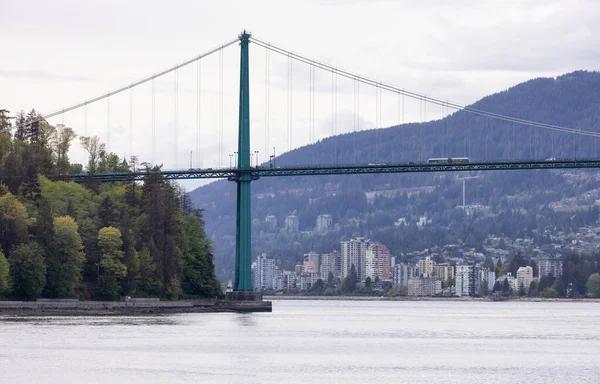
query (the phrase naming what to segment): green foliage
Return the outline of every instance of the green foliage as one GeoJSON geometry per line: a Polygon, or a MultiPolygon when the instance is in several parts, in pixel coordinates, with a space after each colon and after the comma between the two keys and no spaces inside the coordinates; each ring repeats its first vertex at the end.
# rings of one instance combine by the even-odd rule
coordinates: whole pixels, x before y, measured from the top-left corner
{"type": "Polygon", "coordinates": [[[546,287],[540,294],[541,297],[548,298],[553,298],[558,297],[558,294],[556,290],[552,287],[546,287]]]}
{"type": "Polygon", "coordinates": [[[356,290],[356,285],[358,281],[358,278],[354,264],[352,264],[350,271],[346,277],[342,282],[342,286],[341,288],[342,294],[347,295],[353,294],[356,290]]]}
{"type": "Polygon", "coordinates": [[[14,248],[9,257],[10,269],[13,285],[13,293],[18,298],[31,300],[38,298],[45,286],[46,282],[46,268],[43,256],[43,249],[35,242],[28,242],[30,243],[20,244],[14,248]]]}
{"type": "Polygon", "coordinates": [[[10,268],[9,263],[0,246],[0,298],[7,296],[11,291],[10,272],[10,268]]]}
{"type": "Polygon", "coordinates": [[[24,205],[11,193],[8,193],[0,197],[0,238],[2,242],[1,246],[5,254],[9,253],[14,245],[26,240],[28,235],[27,229],[28,225],[28,213],[24,205]]]}
{"type": "Polygon", "coordinates": [[[82,241],[78,231],[78,225],[72,217],[68,216],[54,218],[54,226],[53,237],[46,251],[47,279],[46,288],[48,297],[66,298],[75,297],[75,289],[80,281],[82,266],[85,258],[82,241]]]}
{"type": "Polygon", "coordinates": [[[594,297],[600,297],[600,274],[596,273],[590,275],[586,284],[589,296],[594,297]]]}
{"type": "Polygon", "coordinates": [[[312,294],[317,295],[322,295],[324,292],[324,287],[325,289],[324,283],[322,279],[318,279],[312,287],[311,285],[310,291],[312,294]]]}
{"type": "Polygon", "coordinates": [[[211,240],[206,235],[201,220],[195,216],[190,216],[186,219],[185,226],[185,233],[183,245],[183,289],[187,294],[208,297],[221,296],[221,288],[214,274],[213,253],[211,240]]]}
{"type": "Polygon", "coordinates": [[[101,250],[102,254],[99,266],[100,270],[100,280],[98,286],[98,291],[101,296],[115,299],[119,296],[121,280],[127,276],[127,266],[123,263],[124,253],[122,250],[123,242],[121,232],[118,228],[110,227],[104,227],[99,230],[98,235],[98,244],[101,250]]]}

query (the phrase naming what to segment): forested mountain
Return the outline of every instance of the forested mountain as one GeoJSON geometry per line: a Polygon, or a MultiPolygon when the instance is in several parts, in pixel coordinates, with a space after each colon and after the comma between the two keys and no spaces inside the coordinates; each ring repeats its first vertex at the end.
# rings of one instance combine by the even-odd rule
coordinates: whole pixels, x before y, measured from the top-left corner
{"type": "MultiPolygon", "coordinates": [[[[363,235],[386,244],[394,255],[438,245],[457,243],[480,247],[487,234],[537,237],[541,243],[546,227],[570,231],[597,219],[597,209],[592,206],[574,212],[556,211],[550,203],[600,187],[596,172],[576,172],[578,177],[555,171],[509,171],[476,174],[436,174],[332,176],[264,178],[252,183],[253,257],[263,251],[282,261],[285,268],[291,268],[307,251],[328,252],[339,248],[339,241],[355,235],[363,235]],[[479,176],[467,181],[467,203],[488,206],[488,210],[469,215],[455,207],[462,203],[461,176],[479,176]],[[324,212],[333,215],[334,228],[326,233],[314,233],[316,217],[324,212]],[[299,216],[301,231],[314,231],[310,233],[289,233],[281,229],[286,216],[294,212],[299,216]],[[268,213],[277,216],[279,230],[271,232],[263,221],[268,213]],[[420,216],[427,216],[433,224],[421,230],[414,224],[420,216]],[[396,227],[394,223],[403,216],[409,225],[396,227]]],[[[459,111],[443,119],[420,124],[414,123],[335,136],[281,155],[276,160],[276,165],[413,162],[434,157],[468,157],[474,160],[495,160],[598,157],[598,140],[495,120],[459,111]]],[[[578,71],[554,78],[534,79],[482,99],[470,106],[476,109],[544,123],[591,131],[600,131],[600,72],[578,71]]],[[[235,222],[235,182],[218,181],[191,192],[192,201],[205,212],[207,234],[215,241],[217,273],[224,278],[230,278],[234,262],[235,222]]]]}
{"type": "MultiPolygon", "coordinates": [[[[82,165],[70,164],[67,153],[76,137],[72,129],[61,125],[54,127],[40,120],[36,111],[18,114],[13,123],[5,109],[0,114],[0,298],[34,299],[41,296],[50,298],[117,299],[122,295],[160,297],[175,299],[186,296],[214,298],[223,295],[214,272],[212,242],[206,237],[201,211],[192,208],[188,196],[176,185],[163,180],[158,167],[154,167],[142,184],[131,182],[81,185],[70,182],[49,180],[45,175],[54,177],[71,172],[81,172],[82,165]]],[[[105,149],[96,136],[79,138],[80,144],[87,150],[89,161],[85,169],[90,172],[125,171],[140,165],[135,157],[129,163],[105,149]]]]}

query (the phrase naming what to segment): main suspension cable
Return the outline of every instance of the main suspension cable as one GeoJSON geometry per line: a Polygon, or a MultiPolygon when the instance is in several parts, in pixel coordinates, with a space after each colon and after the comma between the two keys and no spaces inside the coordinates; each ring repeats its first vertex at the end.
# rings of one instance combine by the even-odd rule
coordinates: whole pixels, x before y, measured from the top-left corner
{"type": "MultiPolygon", "coordinates": [[[[471,107],[441,100],[436,98],[428,97],[423,94],[385,84],[381,84],[381,88],[388,91],[401,94],[419,100],[425,100],[427,103],[439,105],[446,105],[446,107],[456,110],[489,117],[498,120],[513,122],[524,125],[545,129],[559,131],[586,136],[600,137],[600,133],[575,129],[561,126],[543,123],[525,119],[518,118],[478,109],[471,107]]],[[[269,49],[279,54],[288,56],[298,61],[313,65],[321,69],[328,71],[335,71],[339,75],[350,79],[357,80],[362,83],[372,86],[377,86],[378,82],[365,77],[359,76],[350,72],[335,68],[329,65],[289,51],[269,43],[269,49]]],[[[251,40],[258,45],[263,47],[267,46],[265,42],[253,36],[251,40]]]]}

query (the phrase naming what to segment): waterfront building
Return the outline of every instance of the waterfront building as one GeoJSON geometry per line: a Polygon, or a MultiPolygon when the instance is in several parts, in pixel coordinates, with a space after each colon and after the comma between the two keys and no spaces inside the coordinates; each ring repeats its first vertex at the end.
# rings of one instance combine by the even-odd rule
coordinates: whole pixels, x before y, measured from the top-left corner
{"type": "Polygon", "coordinates": [[[299,230],[299,220],[297,216],[293,215],[290,215],[286,217],[285,222],[285,229],[291,232],[298,232],[299,230]]]}
{"type": "Polygon", "coordinates": [[[340,255],[336,250],[331,253],[327,254],[321,254],[321,262],[319,271],[321,276],[324,281],[327,281],[330,271],[336,280],[341,277],[340,260],[340,255]]]}
{"type": "Polygon", "coordinates": [[[268,230],[273,231],[275,231],[277,228],[277,218],[273,215],[267,215],[264,221],[266,225],[268,230]]]}
{"type": "Polygon", "coordinates": [[[439,294],[442,292],[441,281],[439,278],[431,277],[415,277],[408,279],[408,296],[434,296],[439,294]]]}
{"type": "Polygon", "coordinates": [[[374,242],[376,243],[370,243],[366,250],[365,257],[365,280],[367,276],[374,280],[378,277],[381,280],[390,280],[391,278],[390,270],[391,264],[391,256],[389,250],[384,244],[374,242]]]}
{"type": "Polygon", "coordinates": [[[519,290],[521,286],[523,286],[525,291],[528,292],[529,290],[530,285],[533,280],[533,268],[530,266],[524,266],[526,267],[521,267],[517,270],[516,277],[516,284],[519,290]]]}
{"type": "Polygon", "coordinates": [[[394,285],[403,286],[408,286],[408,280],[414,277],[415,273],[415,268],[411,265],[404,263],[396,263],[393,268],[393,275],[392,280],[394,285]]]}
{"type": "Polygon", "coordinates": [[[358,281],[361,282],[365,280],[366,276],[365,266],[366,252],[367,248],[371,241],[362,237],[358,237],[356,238],[341,242],[341,257],[342,279],[343,279],[347,276],[351,269],[352,265],[354,265],[357,273],[358,281]]]}
{"type": "Polygon", "coordinates": [[[489,292],[493,291],[494,286],[496,279],[495,271],[492,271],[488,269],[482,268],[478,268],[479,279],[481,286],[485,286],[489,292]]]}
{"type": "Polygon", "coordinates": [[[297,279],[297,288],[301,290],[309,290],[316,282],[320,277],[321,276],[317,273],[309,272],[305,272],[299,275],[297,279]]]}
{"type": "Polygon", "coordinates": [[[320,271],[321,259],[321,255],[315,252],[312,251],[304,255],[304,262],[308,261],[313,263],[316,269],[316,271],[320,271]]]}
{"type": "Polygon", "coordinates": [[[251,267],[253,279],[254,289],[259,290],[276,289],[275,268],[275,259],[268,259],[266,253],[264,253],[258,257],[255,262],[253,262],[251,267]]]}
{"type": "Polygon", "coordinates": [[[557,258],[546,258],[538,260],[538,265],[539,277],[547,276],[551,275],[557,278],[562,276],[562,260],[557,258]]]}
{"type": "Polygon", "coordinates": [[[317,232],[324,232],[328,230],[332,227],[333,222],[332,220],[332,216],[329,214],[322,214],[317,217],[316,224],[316,228],[317,232]]]}
{"type": "Polygon", "coordinates": [[[474,296],[479,288],[479,279],[476,273],[476,269],[474,265],[457,265],[455,273],[455,287],[457,296],[474,296]]]}
{"type": "Polygon", "coordinates": [[[503,275],[502,275],[496,279],[496,283],[497,282],[504,285],[504,281],[507,280],[509,285],[510,289],[514,291],[518,291],[517,279],[513,276],[512,277],[512,273],[509,272],[503,275]]]}

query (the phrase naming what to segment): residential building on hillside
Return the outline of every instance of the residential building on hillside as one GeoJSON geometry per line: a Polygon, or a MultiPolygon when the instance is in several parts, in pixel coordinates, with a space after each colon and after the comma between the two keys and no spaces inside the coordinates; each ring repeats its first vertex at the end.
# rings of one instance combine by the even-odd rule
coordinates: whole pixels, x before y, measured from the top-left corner
{"type": "Polygon", "coordinates": [[[332,220],[332,216],[329,214],[322,214],[317,217],[316,224],[316,228],[317,232],[324,232],[328,230],[332,227],[333,222],[332,220]]]}
{"type": "Polygon", "coordinates": [[[290,215],[286,217],[285,222],[285,229],[291,232],[298,232],[299,230],[299,220],[297,216],[293,215],[290,215]]]}
{"type": "Polygon", "coordinates": [[[516,284],[519,290],[522,286],[526,292],[528,292],[530,286],[533,279],[533,269],[531,266],[519,267],[516,274],[516,284]]]}
{"type": "Polygon", "coordinates": [[[354,265],[357,273],[358,281],[363,282],[366,277],[365,265],[366,253],[367,248],[371,241],[362,237],[358,237],[356,238],[341,242],[341,257],[342,279],[346,277],[350,271],[352,265],[354,265]]]}
{"type": "Polygon", "coordinates": [[[442,263],[436,264],[434,261],[431,267],[432,272],[432,276],[437,277],[444,281],[455,278],[454,266],[447,263],[442,263]]]}
{"type": "Polygon", "coordinates": [[[538,265],[539,277],[547,276],[551,275],[555,277],[559,277],[562,276],[562,260],[557,258],[546,258],[538,260],[538,265]]]}
{"type": "Polygon", "coordinates": [[[426,256],[425,259],[422,259],[418,261],[417,266],[417,272],[418,276],[423,277],[429,277],[433,276],[433,266],[435,265],[435,261],[432,260],[430,256],[426,256]]]}
{"type": "Polygon", "coordinates": [[[439,278],[431,277],[416,277],[408,279],[408,296],[434,296],[439,294],[442,292],[441,281],[439,278]]]}
{"type": "Polygon", "coordinates": [[[264,220],[267,227],[269,231],[275,231],[277,228],[277,218],[273,215],[267,215],[264,220]]]}
{"type": "Polygon", "coordinates": [[[264,253],[257,257],[256,261],[253,262],[251,266],[254,288],[256,290],[262,290],[273,289],[276,287],[275,272],[275,259],[268,259],[266,253],[264,253]]]}
{"type": "Polygon", "coordinates": [[[388,248],[383,244],[374,242],[367,247],[365,257],[365,275],[375,281],[377,277],[381,280],[391,280],[391,275],[390,271],[391,265],[391,256],[388,248]]]}

